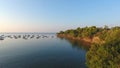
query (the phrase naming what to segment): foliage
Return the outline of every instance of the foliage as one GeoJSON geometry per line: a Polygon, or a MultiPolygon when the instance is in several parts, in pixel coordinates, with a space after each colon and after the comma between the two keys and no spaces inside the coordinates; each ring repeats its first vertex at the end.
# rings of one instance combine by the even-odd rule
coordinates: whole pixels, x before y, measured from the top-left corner
{"type": "Polygon", "coordinates": [[[83,28],[78,27],[77,29],[70,29],[63,32],[64,31],[61,31],[57,34],[63,34],[70,35],[76,37],[91,37],[98,36],[101,40],[105,40],[106,38],[110,33],[110,32],[114,31],[114,32],[118,30],[120,30],[120,27],[118,26],[110,28],[107,26],[105,26],[102,28],[103,27],[99,28],[95,26],[87,27],[87,26],[83,28]]]}
{"type": "Polygon", "coordinates": [[[93,44],[90,49],[87,53],[86,57],[87,61],[87,64],[89,68],[120,68],[120,60],[119,62],[120,58],[120,29],[113,29],[115,30],[110,30],[107,34],[106,38],[105,39],[106,43],[102,44],[93,44]]]}
{"type": "MultiPolygon", "coordinates": [[[[75,29],[72,29],[64,31],[64,34],[68,34],[76,37],[91,37],[98,32],[99,29],[95,26],[87,27],[87,26],[83,28],[78,27],[78,28],[74,30],[75,29]]],[[[59,34],[63,34],[63,32],[59,32],[59,34]]]]}
{"type": "Polygon", "coordinates": [[[64,31],[60,31],[59,35],[60,34],[64,34],[64,31]]]}

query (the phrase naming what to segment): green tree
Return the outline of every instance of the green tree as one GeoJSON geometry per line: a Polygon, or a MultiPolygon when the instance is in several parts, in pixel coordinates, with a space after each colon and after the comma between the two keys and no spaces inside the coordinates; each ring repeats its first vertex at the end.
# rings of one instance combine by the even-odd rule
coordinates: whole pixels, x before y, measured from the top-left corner
{"type": "Polygon", "coordinates": [[[93,44],[90,49],[87,53],[86,57],[87,61],[87,64],[89,68],[119,68],[120,66],[120,60],[119,62],[120,58],[120,30],[118,29],[116,30],[112,31],[114,30],[112,30],[107,33],[107,36],[105,40],[106,42],[103,44],[93,44]]]}

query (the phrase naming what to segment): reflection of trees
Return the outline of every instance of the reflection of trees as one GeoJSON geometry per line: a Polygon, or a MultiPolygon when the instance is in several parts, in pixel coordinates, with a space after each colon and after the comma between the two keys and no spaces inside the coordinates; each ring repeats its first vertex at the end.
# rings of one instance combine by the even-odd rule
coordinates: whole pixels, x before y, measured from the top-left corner
{"type": "Polygon", "coordinates": [[[64,39],[68,41],[70,44],[71,42],[73,49],[75,47],[84,49],[84,50],[88,51],[89,47],[90,47],[88,42],[87,44],[86,42],[75,39],[74,39],[67,37],[58,36],[58,38],[62,39],[60,40],[64,39]]]}
{"type": "Polygon", "coordinates": [[[72,39],[68,38],[70,39],[66,38],[66,40],[72,44],[72,48],[73,47],[81,48],[87,51],[89,47],[88,44],[87,44],[84,42],[78,40],[72,39]]]}
{"type": "Polygon", "coordinates": [[[61,36],[60,36],[56,36],[62,40],[65,38],[61,36]]]}

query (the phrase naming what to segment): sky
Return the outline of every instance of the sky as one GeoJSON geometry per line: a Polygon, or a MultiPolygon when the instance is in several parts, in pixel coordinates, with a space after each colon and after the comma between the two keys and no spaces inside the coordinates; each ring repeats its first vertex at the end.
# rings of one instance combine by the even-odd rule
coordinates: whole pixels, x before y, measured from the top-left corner
{"type": "Polygon", "coordinates": [[[101,27],[105,25],[107,25],[111,27],[114,26],[120,26],[120,0],[0,0],[0,32],[59,32],[60,30],[73,29],[78,27],[93,26],[91,25],[101,27]]]}

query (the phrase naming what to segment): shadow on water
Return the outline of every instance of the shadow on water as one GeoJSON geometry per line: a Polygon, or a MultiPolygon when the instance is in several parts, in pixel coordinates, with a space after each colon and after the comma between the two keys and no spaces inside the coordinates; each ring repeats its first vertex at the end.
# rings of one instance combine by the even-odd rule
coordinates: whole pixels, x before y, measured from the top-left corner
{"type": "MultiPolygon", "coordinates": [[[[59,39],[68,41],[71,45],[73,47],[71,48],[76,48],[81,51],[81,50],[85,51],[84,58],[79,57],[81,58],[79,59],[84,59],[85,61],[81,63],[79,63],[80,67],[81,68],[87,68],[86,62],[86,58],[85,55],[86,57],[86,52],[89,51],[90,45],[91,44],[78,40],[69,38],[61,37],[57,36],[59,39]]],[[[83,55],[81,54],[80,54],[81,56],[83,55]]]]}
{"type": "Polygon", "coordinates": [[[90,44],[79,40],[69,38],[61,37],[60,37],[56,36],[62,40],[66,40],[67,41],[71,44],[72,44],[72,47],[75,48],[82,49],[86,51],[88,51],[90,47],[90,44]]]}

